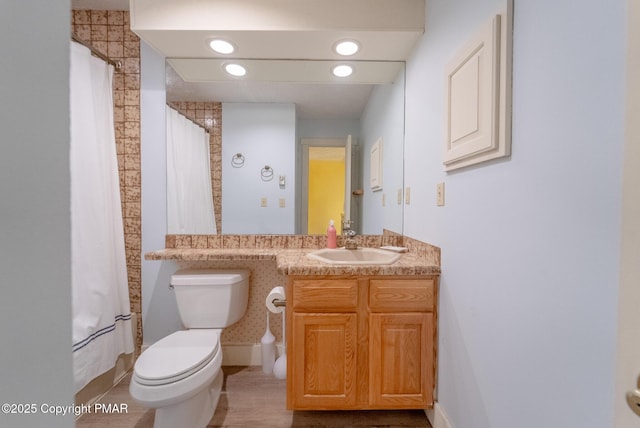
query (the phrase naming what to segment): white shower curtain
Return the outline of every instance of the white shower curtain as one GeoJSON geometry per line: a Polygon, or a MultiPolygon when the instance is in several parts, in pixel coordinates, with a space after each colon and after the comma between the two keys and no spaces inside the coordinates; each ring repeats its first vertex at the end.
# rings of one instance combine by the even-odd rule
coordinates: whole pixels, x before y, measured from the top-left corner
{"type": "Polygon", "coordinates": [[[167,132],[167,195],[168,234],[216,234],[216,229],[211,182],[209,134],[202,128],[192,122],[175,110],[167,106],[166,110],[167,132]]]}
{"type": "Polygon", "coordinates": [[[76,393],[97,376],[114,367],[118,356],[123,353],[131,353],[134,349],[132,333],[122,216],[114,130],[112,89],[113,67],[102,60],[94,57],[86,47],[72,42],[70,75],[71,133],[70,165],[71,179],[72,287],[74,380],[76,393]]]}

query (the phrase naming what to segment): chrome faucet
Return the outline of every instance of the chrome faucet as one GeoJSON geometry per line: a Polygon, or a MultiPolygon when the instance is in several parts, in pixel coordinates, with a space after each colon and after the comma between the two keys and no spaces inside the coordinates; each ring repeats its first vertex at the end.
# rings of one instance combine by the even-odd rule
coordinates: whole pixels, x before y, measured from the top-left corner
{"type": "Polygon", "coordinates": [[[355,230],[351,229],[352,225],[356,222],[355,221],[347,219],[346,221],[343,217],[342,222],[342,232],[343,236],[355,236],[356,234],[355,230]]]}
{"type": "Polygon", "coordinates": [[[345,249],[350,250],[356,250],[358,249],[357,240],[352,237],[350,237],[345,240],[345,249]]]}
{"type": "Polygon", "coordinates": [[[358,247],[357,242],[355,238],[356,234],[356,231],[350,228],[353,222],[354,221],[349,220],[343,221],[343,236],[348,237],[345,241],[345,249],[352,250],[356,250],[358,247]]]}

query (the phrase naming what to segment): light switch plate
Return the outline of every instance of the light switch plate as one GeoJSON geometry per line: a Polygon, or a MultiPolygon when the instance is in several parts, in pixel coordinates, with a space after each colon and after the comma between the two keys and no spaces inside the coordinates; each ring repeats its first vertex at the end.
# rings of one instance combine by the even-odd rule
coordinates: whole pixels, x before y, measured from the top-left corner
{"type": "Polygon", "coordinates": [[[445,190],[444,183],[442,182],[437,184],[436,193],[436,200],[437,206],[444,206],[445,204],[445,190]]]}

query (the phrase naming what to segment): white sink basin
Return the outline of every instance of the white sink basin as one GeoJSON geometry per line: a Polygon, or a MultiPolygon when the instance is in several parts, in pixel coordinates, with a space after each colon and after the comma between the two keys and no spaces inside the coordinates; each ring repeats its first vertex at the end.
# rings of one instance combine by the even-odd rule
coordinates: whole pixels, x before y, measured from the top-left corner
{"type": "Polygon", "coordinates": [[[394,263],[400,256],[400,254],[376,248],[359,248],[356,250],[349,250],[342,248],[338,249],[322,249],[307,254],[308,257],[328,264],[341,265],[382,265],[394,263]]]}

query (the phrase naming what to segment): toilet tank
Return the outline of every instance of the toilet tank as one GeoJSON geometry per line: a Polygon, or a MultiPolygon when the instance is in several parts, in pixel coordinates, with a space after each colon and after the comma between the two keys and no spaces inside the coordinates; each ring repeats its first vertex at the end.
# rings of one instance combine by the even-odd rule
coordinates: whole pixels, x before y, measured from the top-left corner
{"type": "Polygon", "coordinates": [[[174,290],[180,317],[185,328],[224,328],[233,324],[242,318],[245,314],[248,302],[249,282],[249,270],[240,269],[228,270],[182,269],[173,274],[170,282],[174,290]]]}

